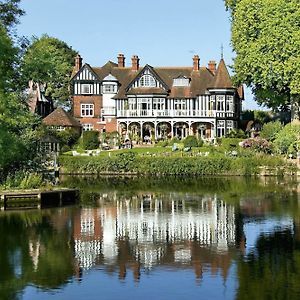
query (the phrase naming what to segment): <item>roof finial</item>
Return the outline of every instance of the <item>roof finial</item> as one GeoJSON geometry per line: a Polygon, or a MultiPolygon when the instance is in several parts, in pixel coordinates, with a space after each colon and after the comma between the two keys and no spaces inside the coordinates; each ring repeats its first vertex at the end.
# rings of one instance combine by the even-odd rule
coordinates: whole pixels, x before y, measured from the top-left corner
{"type": "Polygon", "coordinates": [[[221,59],[225,58],[224,57],[224,50],[223,43],[221,43],[221,59]]]}

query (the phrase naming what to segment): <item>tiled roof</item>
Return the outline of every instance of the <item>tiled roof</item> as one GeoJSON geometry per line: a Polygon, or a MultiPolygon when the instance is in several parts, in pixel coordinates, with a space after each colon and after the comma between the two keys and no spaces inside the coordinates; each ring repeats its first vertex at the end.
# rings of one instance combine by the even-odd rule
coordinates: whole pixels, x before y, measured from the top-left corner
{"type": "Polygon", "coordinates": [[[130,89],[127,93],[127,95],[132,95],[137,94],[141,95],[146,94],[166,94],[168,93],[165,89],[161,88],[156,88],[158,87],[153,88],[149,87],[150,88],[139,87],[141,88],[134,88],[130,89]]]}
{"type": "MultiPolygon", "coordinates": [[[[163,81],[163,85],[168,89],[167,93],[169,98],[193,98],[199,95],[204,95],[209,88],[234,88],[229,74],[227,68],[223,59],[221,59],[215,75],[205,67],[201,67],[198,71],[194,71],[192,67],[153,67],[146,65],[157,77],[163,81]],[[185,77],[190,79],[190,87],[173,87],[173,80],[180,77],[185,77]]],[[[120,67],[115,63],[108,61],[105,65],[99,68],[97,67],[92,68],[93,70],[101,81],[106,77],[110,75],[116,77],[120,84],[117,95],[113,98],[118,99],[122,99],[127,98],[127,95],[136,93],[137,94],[156,94],[166,92],[162,89],[158,90],[158,88],[149,88],[127,89],[129,85],[139,76],[144,67],[140,67],[138,71],[134,71],[129,67],[120,67]]],[[[243,90],[239,90],[240,97],[243,90]]]]}
{"type": "Polygon", "coordinates": [[[79,127],[81,126],[78,120],[77,120],[70,115],[61,108],[58,108],[55,110],[45,118],[41,122],[47,126],[62,126],[75,127],[79,127]]]}
{"type": "Polygon", "coordinates": [[[224,58],[223,60],[222,58],[218,66],[215,76],[214,88],[234,88],[229,73],[225,64],[224,58]]]}

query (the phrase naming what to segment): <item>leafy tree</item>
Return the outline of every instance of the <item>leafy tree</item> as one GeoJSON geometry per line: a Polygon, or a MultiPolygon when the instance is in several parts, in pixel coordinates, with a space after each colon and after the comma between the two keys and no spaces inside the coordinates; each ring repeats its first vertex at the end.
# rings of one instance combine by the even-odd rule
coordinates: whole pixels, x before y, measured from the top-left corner
{"type": "Polygon", "coordinates": [[[100,143],[99,138],[99,132],[97,131],[84,131],[82,134],[82,148],[86,150],[90,150],[98,148],[100,143]]]}
{"type": "Polygon", "coordinates": [[[232,18],[232,43],[236,56],[234,61],[235,79],[237,83],[244,83],[252,87],[258,102],[274,109],[287,109],[291,103],[298,107],[300,88],[300,32],[299,28],[300,12],[299,0],[225,0],[226,6],[230,9],[232,18]]]}
{"type": "Polygon", "coordinates": [[[18,18],[23,15],[24,15],[25,11],[19,8],[19,4],[21,0],[0,0],[0,19],[3,26],[8,30],[9,30],[17,24],[19,23],[19,19],[18,18]]]}
{"type": "Polygon", "coordinates": [[[276,138],[279,132],[283,129],[283,125],[279,122],[281,121],[273,121],[275,122],[270,122],[266,124],[264,124],[262,129],[260,133],[260,135],[261,137],[266,139],[269,141],[274,141],[276,138]]]}
{"type": "Polygon", "coordinates": [[[291,154],[296,155],[297,150],[300,150],[300,146],[298,143],[300,135],[300,125],[294,124],[287,124],[277,135],[275,140],[274,141],[274,146],[278,153],[283,154],[291,154]]]}
{"type": "Polygon", "coordinates": [[[0,90],[2,91],[11,89],[13,80],[16,74],[15,66],[17,61],[18,49],[14,46],[12,41],[10,37],[9,37],[5,28],[0,24],[0,54],[1,52],[0,59],[0,90]]]}
{"type": "Polygon", "coordinates": [[[64,42],[56,38],[51,37],[44,35],[40,38],[33,38],[32,42],[25,53],[22,61],[21,68],[24,85],[30,80],[46,84],[46,95],[57,101],[57,104],[67,107],[69,107],[70,103],[69,101],[70,97],[68,86],[74,63],[74,57],[76,56],[76,52],[64,42]]]}
{"type": "Polygon", "coordinates": [[[40,122],[38,118],[30,113],[25,103],[21,101],[17,95],[13,93],[6,94],[0,91],[0,171],[0,181],[5,177],[8,172],[13,172],[14,170],[26,165],[36,158],[36,141],[35,128],[40,122]]]}

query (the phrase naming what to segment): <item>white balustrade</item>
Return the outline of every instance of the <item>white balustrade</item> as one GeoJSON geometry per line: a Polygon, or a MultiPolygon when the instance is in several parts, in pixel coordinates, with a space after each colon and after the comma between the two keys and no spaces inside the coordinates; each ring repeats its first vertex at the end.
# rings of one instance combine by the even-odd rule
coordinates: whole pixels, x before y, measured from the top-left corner
{"type": "Polygon", "coordinates": [[[219,118],[234,117],[236,113],[230,112],[224,112],[208,110],[118,110],[117,112],[117,116],[120,117],[221,117],[219,118]]]}

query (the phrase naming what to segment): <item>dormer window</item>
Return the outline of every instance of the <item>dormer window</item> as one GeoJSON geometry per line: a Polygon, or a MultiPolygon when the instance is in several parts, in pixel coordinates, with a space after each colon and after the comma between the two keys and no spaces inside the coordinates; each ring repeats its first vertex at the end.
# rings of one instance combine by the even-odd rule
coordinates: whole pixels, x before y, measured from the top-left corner
{"type": "Polygon", "coordinates": [[[82,84],[81,87],[81,93],[84,94],[92,94],[92,84],[82,84]]]}
{"type": "Polygon", "coordinates": [[[117,93],[118,85],[118,80],[112,74],[108,74],[103,80],[102,87],[102,93],[105,94],[113,94],[117,93]]]}
{"type": "Polygon", "coordinates": [[[115,93],[116,91],[116,85],[110,84],[106,84],[104,85],[103,86],[103,93],[115,93]]]}
{"type": "Polygon", "coordinates": [[[154,76],[148,75],[144,75],[140,78],[139,82],[139,86],[142,87],[156,87],[156,83],[154,78],[152,77],[154,76]]]}
{"type": "Polygon", "coordinates": [[[188,87],[190,83],[190,79],[184,76],[179,76],[181,77],[174,78],[173,81],[173,86],[178,87],[188,87]]]}

